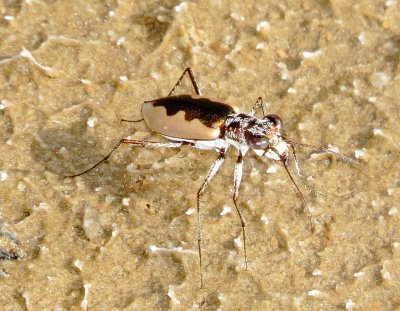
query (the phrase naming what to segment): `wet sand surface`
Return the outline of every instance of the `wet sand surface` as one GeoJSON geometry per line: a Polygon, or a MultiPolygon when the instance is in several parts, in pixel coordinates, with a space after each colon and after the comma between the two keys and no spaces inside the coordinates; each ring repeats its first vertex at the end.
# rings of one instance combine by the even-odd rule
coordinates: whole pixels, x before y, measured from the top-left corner
{"type": "MultiPolygon", "coordinates": [[[[0,5],[0,205],[0,304],[2,310],[377,310],[400,310],[400,175],[399,171],[400,29],[400,1],[346,1],[342,0],[268,1],[101,1],[1,0],[0,5]],[[201,199],[203,215],[203,251],[205,288],[200,290],[196,233],[196,193],[217,153],[184,147],[180,150],[163,150],[123,147],[107,163],[76,179],[66,180],[62,176],[82,171],[100,159],[123,137],[145,140],[163,141],[161,137],[149,131],[144,123],[121,123],[120,118],[139,119],[142,101],[166,95],[187,66],[192,67],[204,95],[223,100],[247,113],[259,95],[267,102],[267,111],[281,116],[288,136],[295,141],[329,147],[358,160],[360,165],[350,165],[332,156],[301,147],[297,152],[307,181],[323,195],[316,195],[301,187],[311,209],[316,232],[310,232],[304,206],[282,167],[270,160],[263,160],[250,152],[246,155],[239,204],[247,224],[247,247],[249,266],[245,272],[240,223],[231,199],[236,151],[232,148],[223,167],[201,199]],[[21,259],[13,260],[6,255],[18,255],[21,259]]],[[[177,92],[193,93],[187,80],[177,92]]]]}

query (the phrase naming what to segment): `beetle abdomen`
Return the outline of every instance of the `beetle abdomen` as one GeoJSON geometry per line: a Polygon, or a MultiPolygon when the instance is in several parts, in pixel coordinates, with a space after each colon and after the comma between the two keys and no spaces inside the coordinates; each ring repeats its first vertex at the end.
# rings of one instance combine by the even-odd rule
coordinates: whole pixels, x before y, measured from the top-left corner
{"type": "Polygon", "coordinates": [[[166,136],[180,138],[197,140],[208,140],[217,139],[220,134],[220,129],[229,114],[235,113],[235,109],[230,105],[216,101],[203,97],[187,95],[180,95],[178,96],[170,96],[150,101],[146,101],[142,106],[142,114],[145,121],[149,128],[154,131],[166,136]]]}

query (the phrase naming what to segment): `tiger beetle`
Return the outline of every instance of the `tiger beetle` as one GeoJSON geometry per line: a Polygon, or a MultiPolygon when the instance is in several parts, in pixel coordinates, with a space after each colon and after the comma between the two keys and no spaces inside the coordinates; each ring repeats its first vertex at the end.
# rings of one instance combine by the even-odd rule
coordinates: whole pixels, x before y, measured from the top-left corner
{"type": "Polygon", "coordinates": [[[185,145],[204,150],[215,150],[218,154],[218,158],[212,164],[204,181],[197,192],[197,234],[200,276],[200,287],[204,287],[202,256],[202,232],[200,202],[200,197],[223,163],[228,149],[232,146],[237,149],[238,155],[234,170],[233,195],[233,202],[241,222],[245,267],[247,271],[246,224],[238,205],[239,186],[242,178],[243,158],[250,149],[258,156],[268,158],[281,163],[299,196],[307,212],[310,229],[314,230],[311,213],[304,196],[289,170],[288,165],[291,149],[297,175],[306,188],[313,192],[317,192],[305,182],[296,155],[295,147],[309,147],[321,152],[332,154],[347,162],[359,163],[354,160],[326,148],[292,141],[282,134],[283,123],[280,117],[274,114],[265,114],[263,100],[260,96],[255,103],[250,113],[240,113],[232,106],[220,101],[216,101],[202,95],[191,68],[186,68],[168,95],[154,100],[144,101],[141,110],[143,118],[139,120],[123,120],[121,121],[136,122],[144,121],[150,130],[160,134],[170,141],[166,142],[143,141],[130,139],[121,139],[104,158],[83,172],[65,177],[72,178],[85,174],[109,159],[114,152],[123,144],[127,144],[139,147],[162,148],[179,148],[185,145]],[[173,95],[176,89],[181,83],[185,75],[189,76],[196,95],[173,95]],[[254,116],[260,107],[264,116],[260,119],[254,116]]]}

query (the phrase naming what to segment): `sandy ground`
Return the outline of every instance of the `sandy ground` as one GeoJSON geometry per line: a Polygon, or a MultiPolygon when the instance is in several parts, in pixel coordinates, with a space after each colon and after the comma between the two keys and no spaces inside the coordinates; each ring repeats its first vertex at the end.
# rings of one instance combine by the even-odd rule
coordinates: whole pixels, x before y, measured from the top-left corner
{"type": "MultiPolygon", "coordinates": [[[[1,0],[0,5],[0,187],[0,310],[381,310],[400,310],[400,175],[399,171],[400,29],[400,1],[297,0],[243,1],[216,0],[190,1],[107,0],[103,1],[1,0]],[[309,183],[324,195],[316,196],[303,188],[315,223],[315,233],[310,232],[302,204],[284,170],[276,163],[258,158],[250,152],[246,158],[239,202],[247,224],[249,269],[245,272],[240,224],[232,203],[232,173],[237,153],[232,149],[224,166],[202,198],[205,289],[199,289],[199,273],[195,227],[195,196],[217,153],[186,148],[179,150],[156,150],[122,147],[108,163],[74,180],[66,180],[62,176],[84,170],[105,155],[118,140],[129,135],[135,139],[163,140],[143,124],[120,123],[121,118],[140,118],[141,103],[167,94],[187,66],[192,67],[204,94],[238,106],[243,111],[249,111],[259,95],[266,99],[268,112],[280,115],[292,140],[330,147],[359,161],[360,167],[347,164],[330,155],[318,154],[309,149],[298,149],[299,158],[309,183]],[[19,260],[7,260],[7,255],[20,256],[19,260]]],[[[186,82],[178,92],[193,92],[186,82]]]]}

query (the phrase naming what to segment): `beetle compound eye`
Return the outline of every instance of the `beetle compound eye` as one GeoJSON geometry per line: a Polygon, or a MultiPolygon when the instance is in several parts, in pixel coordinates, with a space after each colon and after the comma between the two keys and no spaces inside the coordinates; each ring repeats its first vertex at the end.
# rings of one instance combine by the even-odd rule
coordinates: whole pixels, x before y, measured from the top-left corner
{"type": "Polygon", "coordinates": [[[258,150],[263,150],[269,147],[269,139],[264,136],[252,136],[250,137],[249,137],[247,142],[250,147],[250,148],[258,150]]]}
{"type": "Polygon", "coordinates": [[[269,122],[276,131],[281,131],[283,127],[283,123],[280,117],[276,115],[272,114],[268,114],[270,115],[266,115],[263,119],[269,122]]]}

